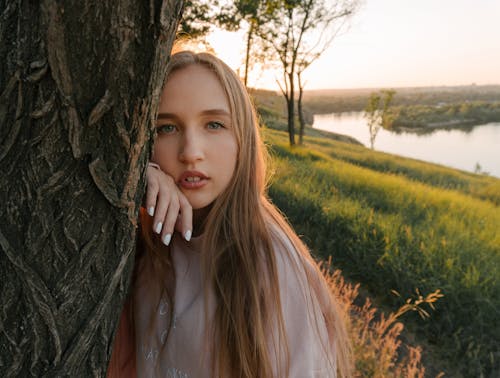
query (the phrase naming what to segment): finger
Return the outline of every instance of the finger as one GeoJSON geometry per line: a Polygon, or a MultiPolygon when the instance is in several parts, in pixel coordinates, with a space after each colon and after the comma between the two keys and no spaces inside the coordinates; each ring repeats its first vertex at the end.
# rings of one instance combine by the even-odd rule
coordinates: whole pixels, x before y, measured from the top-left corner
{"type": "Polygon", "coordinates": [[[156,201],[156,208],[154,213],[153,228],[154,232],[160,234],[163,228],[163,224],[171,199],[171,192],[163,186],[161,186],[156,201]]]}
{"type": "Polygon", "coordinates": [[[177,231],[182,235],[183,235],[183,226],[181,222],[181,215],[180,212],[176,220],[175,229],[177,231]]]}
{"type": "Polygon", "coordinates": [[[158,194],[158,188],[156,187],[154,188],[148,188],[146,196],[146,200],[145,207],[149,216],[153,217],[155,214],[157,198],[158,194]]]}
{"type": "Polygon", "coordinates": [[[155,168],[148,168],[147,177],[146,197],[145,206],[149,215],[154,216],[159,189],[159,185],[158,178],[156,173],[152,171],[155,168]]]}
{"type": "Polygon", "coordinates": [[[192,220],[193,214],[192,207],[186,197],[180,192],[179,198],[180,208],[180,222],[182,230],[182,234],[186,241],[190,241],[192,234],[192,220]]]}
{"type": "Polygon", "coordinates": [[[164,223],[162,235],[162,240],[164,244],[168,246],[170,242],[173,232],[176,220],[178,216],[180,207],[179,201],[177,195],[173,194],[167,210],[166,216],[164,220],[164,223]]]}

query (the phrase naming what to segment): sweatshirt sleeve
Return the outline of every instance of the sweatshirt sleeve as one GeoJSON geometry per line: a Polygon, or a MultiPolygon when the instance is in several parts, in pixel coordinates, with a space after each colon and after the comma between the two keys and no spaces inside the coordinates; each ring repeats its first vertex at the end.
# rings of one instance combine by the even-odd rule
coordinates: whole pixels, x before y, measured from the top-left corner
{"type": "Polygon", "coordinates": [[[326,323],[317,298],[308,282],[308,275],[312,274],[315,280],[316,272],[310,261],[300,256],[288,238],[283,237],[275,247],[280,289],[282,311],[288,344],[290,368],[289,373],[290,378],[336,377],[336,366],[335,351],[330,347],[326,323]]]}

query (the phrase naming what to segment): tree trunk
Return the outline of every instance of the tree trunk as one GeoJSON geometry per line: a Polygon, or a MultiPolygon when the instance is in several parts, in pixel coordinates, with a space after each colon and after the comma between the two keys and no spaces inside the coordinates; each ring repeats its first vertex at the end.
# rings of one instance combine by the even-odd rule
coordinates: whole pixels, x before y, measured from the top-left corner
{"type": "Polygon", "coordinates": [[[3,301],[0,316],[0,377],[23,376],[104,376],[110,356],[115,329],[129,285],[133,261],[138,211],[144,191],[145,166],[150,154],[156,108],[163,81],[165,67],[183,5],[183,0],[113,1],[0,0],[0,214],[0,295],[3,301]]]}
{"type": "Polygon", "coordinates": [[[289,83],[289,87],[288,96],[286,96],[287,108],[288,123],[288,127],[289,141],[291,146],[295,145],[295,134],[294,99],[294,84],[293,73],[288,74],[289,83]]]}
{"type": "Polygon", "coordinates": [[[305,120],[303,112],[302,102],[303,94],[303,84],[301,80],[301,72],[297,73],[299,89],[298,104],[299,126],[300,126],[299,131],[299,145],[303,145],[303,140],[305,125],[305,120]]]}
{"type": "Polygon", "coordinates": [[[250,25],[247,37],[247,42],[245,60],[245,68],[244,81],[244,85],[248,88],[248,78],[249,66],[250,58],[251,46],[253,37],[254,29],[254,23],[250,21],[250,25]]]}

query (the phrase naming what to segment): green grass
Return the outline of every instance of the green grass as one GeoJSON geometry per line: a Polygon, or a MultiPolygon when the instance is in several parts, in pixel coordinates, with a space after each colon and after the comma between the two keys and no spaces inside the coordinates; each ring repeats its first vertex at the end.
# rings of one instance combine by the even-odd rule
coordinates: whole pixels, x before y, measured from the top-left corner
{"type": "Polygon", "coordinates": [[[496,178],[475,174],[425,162],[390,154],[373,151],[363,147],[345,143],[332,144],[330,140],[323,138],[309,138],[307,143],[312,147],[310,153],[341,160],[357,166],[368,168],[375,171],[402,176],[415,181],[439,188],[456,190],[480,199],[484,199],[500,206],[500,180],[496,178]]]}
{"type": "Polygon", "coordinates": [[[476,175],[393,155],[375,152],[360,146],[325,138],[306,137],[304,147],[289,148],[286,133],[277,130],[263,129],[264,138],[271,150],[274,173],[269,190],[272,200],[286,215],[316,256],[323,258],[333,255],[334,264],[350,278],[360,282],[382,303],[394,309],[402,305],[402,298],[414,297],[416,288],[425,295],[440,288],[445,296],[439,300],[429,320],[422,320],[416,314],[407,318],[410,328],[423,340],[436,346],[439,356],[466,376],[476,376],[498,372],[500,368],[500,253],[500,180],[485,176],[476,175]],[[401,298],[391,294],[391,289],[400,292],[401,298]]]}

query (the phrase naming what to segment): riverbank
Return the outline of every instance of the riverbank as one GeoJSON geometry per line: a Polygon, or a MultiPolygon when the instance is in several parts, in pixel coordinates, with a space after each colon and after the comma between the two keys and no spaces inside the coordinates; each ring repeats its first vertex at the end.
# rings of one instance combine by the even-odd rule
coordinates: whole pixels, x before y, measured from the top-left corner
{"type": "MultiPolygon", "coordinates": [[[[394,127],[390,130],[396,133],[413,133],[418,135],[422,135],[431,134],[439,130],[460,130],[465,132],[469,132],[477,126],[481,126],[484,122],[478,122],[477,120],[469,119],[462,120],[458,119],[450,119],[452,120],[437,122],[433,122],[426,124],[422,126],[415,126],[411,127],[403,126],[394,127]]],[[[491,123],[500,123],[500,121],[496,122],[491,123]]]]}
{"type": "MultiPolygon", "coordinates": [[[[390,111],[389,117],[390,121],[386,126],[394,132],[400,132],[424,134],[443,129],[449,130],[453,129],[470,130],[477,125],[500,122],[500,85],[490,85],[488,86],[432,87],[414,88],[397,88],[390,111]]],[[[363,112],[365,108],[371,93],[378,89],[346,89],[342,90],[322,90],[305,92],[303,101],[304,117],[308,125],[313,125],[314,115],[354,112],[363,112]]],[[[263,117],[279,115],[282,119],[276,120],[278,125],[286,120],[286,106],[283,97],[278,93],[271,91],[253,89],[251,92],[260,108],[263,117]]]]}
{"type": "Polygon", "coordinates": [[[468,103],[448,104],[440,104],[432,106],[422,105],[405,106],[393,107],[389,109],[388,121],[385,127],[390,130],[401,132],[429,133],[439,129],[466,129],[470,130],[473,126],[489,123],[500,122],[500,102],[476,102],[468,103]]]}
{"type": "MultiPolygon", "coordinates": [[[[380,129],[375,140],[375,146],[376,150],[444,165],[465,171],[492,175],[500,178],[500,164],[498,152],[498,146],[500,139],[500,123],[490,123],[459,128],[455,127],[448,129],[442,128],[426,129],[419,133],[417,129],[396,131],[392,130],[380,129]]],[[[357,139],[366,146],[370,146],[370,136],[368,127],[362,112],[345,113],[315,116],[314,127],[342,134],[346,134],[357,139]]]]}
{"type": "Polygon", "coordinates": [[[304,104],[313,114],[327,114],[339,112],[364,111],[371,93],[379,91],[383,89],[394,89],[396,94],[392,102],[393,106],[412,106],[416,105],[433,106],[440,104],[457,104],[479,102],[500,102],[500,85],[470,85],[468,86],[417,87],[403,88],[370,88],[348,89],[308,90],[304,91],[304,104]]]}
{"type": "MultiPolygon", "coordinates": [[[[287,121],[285,103],[282,96],[280,96],[274,92],[265,90],[252,90],[251,92],[260,119],[270,128],[281,131],[287,131],[287,121]]],[[[314,118],[313,114],[306,110],[306,119],[307,125],[304,131],[304,135],[312,137],[319,137],[360,145],[364,145],[360,141],[353,137],[345,134],[331,132],[326,130],[312,128],[314,118]]],[[[296,137],[298,138],[299,123],[297,118],[296,120],[296,127],[297,133],[296,137]]]]}
{"type": "MultiPolygon", "coordinates": [[[[488,125],[458,127],[457,123],[451,128],[446,128],[419,129],[414,127],[410,130],[403,129],[399,131],[380,129],[375,142],[375,148],[378,150],[444,165],[470,172],[490,174],[500,178],[500,165],[498,161],[498,141],[500,137],[500,123],[488,125]]],[[[368,128],[362,112],[344,112],[346,113],[320,114],[310,117],[309,121],[314,127],[306,127],[305,134],[309,136],[318,136],[369,146],[370,142],[368,128]]],[[[261,118],[270,128],[286,131],[287,127],[286,108],[283,96],[273,91],[259,90],[252,90],[251,92],[261,118]]],[[[298,131],[298,119],[296,119],[296,130],[298,131]]]]}

